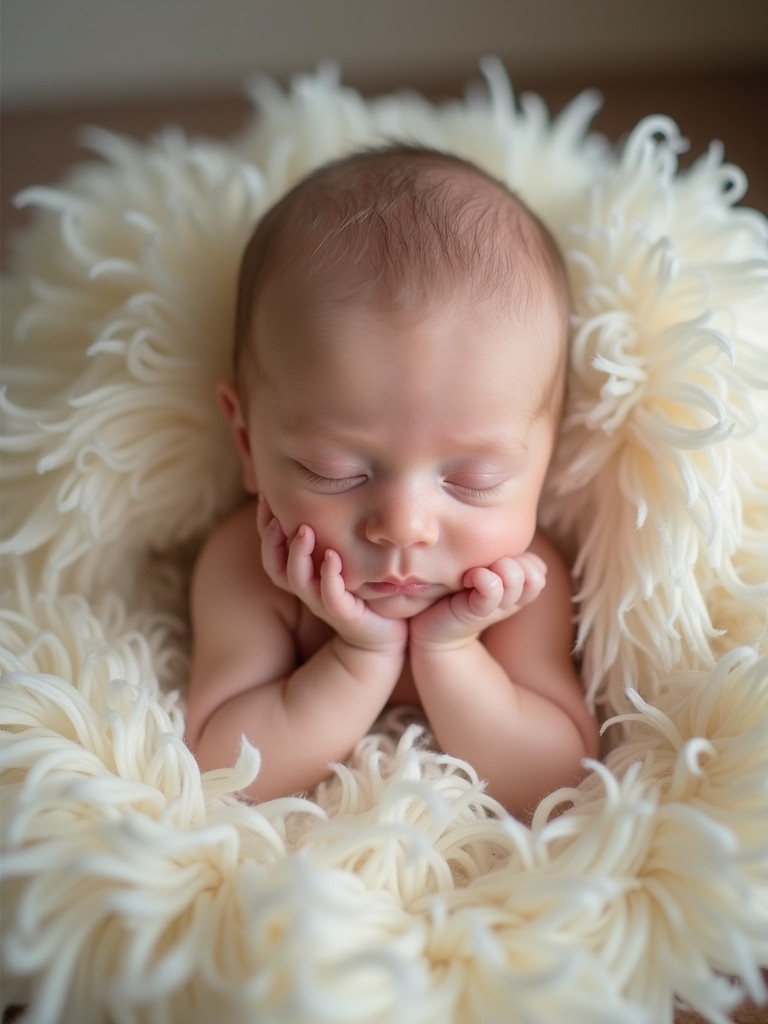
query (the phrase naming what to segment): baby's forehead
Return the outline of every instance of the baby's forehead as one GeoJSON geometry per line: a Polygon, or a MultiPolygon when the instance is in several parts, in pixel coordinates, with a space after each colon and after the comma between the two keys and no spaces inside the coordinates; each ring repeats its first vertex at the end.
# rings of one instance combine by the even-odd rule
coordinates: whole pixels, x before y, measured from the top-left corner
{"type": "Polygon", "coordinates": [[[478,301],[466,288],[432,294],[422,303],[393,305],[379,300],[342,299],[319,290],[308,303],[274,302],[272,315],[263,319],[258,358],[261,382],[287,395],[300,380],[325,379],[331,372],[334,391],[364,375],[398,380],[398,387],[413,386],[426,394],[437,380],[458,381],[480,392],[508,389],[514,381],[525,380],[545,399],[556,382],[560,359],[559,323],[554,308],[532,320],[510,317],[505,307],[491,300],[478,301]]]}

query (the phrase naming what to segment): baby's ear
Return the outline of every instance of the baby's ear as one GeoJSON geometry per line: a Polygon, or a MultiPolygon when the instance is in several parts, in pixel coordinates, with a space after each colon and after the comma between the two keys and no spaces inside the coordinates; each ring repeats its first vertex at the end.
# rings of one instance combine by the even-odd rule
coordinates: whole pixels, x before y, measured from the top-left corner
{"type": "Polygon", "coordinates": [[[220,382],[217,386],[216,391],[218,402],[228,421],[238,455],[240,459],[243,472],[243,487],[249,493],[254,494],[258,493],[258,486],[246,421],[235,381],[227,379],[220,382]]]}

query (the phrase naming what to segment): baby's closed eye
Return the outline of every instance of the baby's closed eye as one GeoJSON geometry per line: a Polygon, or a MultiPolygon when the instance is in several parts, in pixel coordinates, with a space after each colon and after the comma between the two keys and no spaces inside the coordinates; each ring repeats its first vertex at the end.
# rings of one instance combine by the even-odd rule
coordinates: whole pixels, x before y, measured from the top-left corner
{"type": "Polygon", "coordinates": [[[303,477],[312,487],[322,490],[333,492],[341,492],[352,489],[366,482],[368,478],[367,473],[348,467],[323,467],[322,472],[318,472],[306,465],[297,463],[303,477]]]}
{"type": "Polygon", "coordinates": [[[506,474],[476,474],[468,474],[452,475],[443,479],[443,483],[445,487],[462,495],[473,498],[491,498],[504,493],[508,486],[511,478],[506,474]]]}

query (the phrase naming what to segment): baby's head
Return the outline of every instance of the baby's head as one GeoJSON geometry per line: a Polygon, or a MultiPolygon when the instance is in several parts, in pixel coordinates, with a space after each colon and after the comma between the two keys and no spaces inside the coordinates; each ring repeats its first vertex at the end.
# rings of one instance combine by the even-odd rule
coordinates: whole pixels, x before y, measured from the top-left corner
{"type": "Polygon", "coordinates": [[[569,310],[567,282],[560,254],[547,229],[506,187],[465,161],[428,150],[393,147],[357,154],[325,166],[303,180],[260,221],[243,257],[238,296],[234,379],[221,392],[242,460],[246,489],[263,492],[288,535],[303,522],[314,527],[320,549],[331,546],[341,553],[347,587],[371,601],[379,593],[368,584],[415,575],[446,591],[459,588],[466,569],[525,551],[534,535],[538,500],[557,431],[565,383],[569,310]]]}
{"type": "MultiPolygon", "coordinates": [[[[500,182],[461,158],[423,148],[395,145],[352,155],[325,165],[305,178],[263,216],[246,249],[241,264],[237,304],[234,365],[241,396],[245,401],[269,333],[258,329],[282,299],[289,308],[314,302],[329,308],[364,304],[382,311],[431,311],[450,301],[461,301],[481,312],[536,320],[546,306],[557,310],[562,328],[553,342],[556,371],[551,382],[554,406],[559,405],[564,384],[569,308],[567,280],[558,247],[542,222],[500,182]]],[[[538,361],[551,354],[531,350],[530,357],[538,361]]]]}

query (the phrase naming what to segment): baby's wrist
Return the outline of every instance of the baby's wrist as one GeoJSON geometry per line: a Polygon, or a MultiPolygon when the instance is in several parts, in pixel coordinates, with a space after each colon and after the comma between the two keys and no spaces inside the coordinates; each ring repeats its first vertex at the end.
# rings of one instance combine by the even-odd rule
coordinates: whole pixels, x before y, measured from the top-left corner
{"type": "Polygon", "coordinates": [[[337,632],[334,636],[332,642],[337,657],[345,662],[352,658],[356,661],[363,659],[368,660],[372,663],[386,664],[388,661],[401,667],[405,657],[407,637],[402,641],[398,640],[363,640],[356,638],[346,637],[337,632]]]}
{"type": "Polygon", "coordinates": [[[416,635],[411,636],[409,647],[409,653],[412,659],[423,659],[448,654],[454,654],[472,647],[480,643],[480,633],[473,633],[462,637],[420,637],[416,635]]]}

